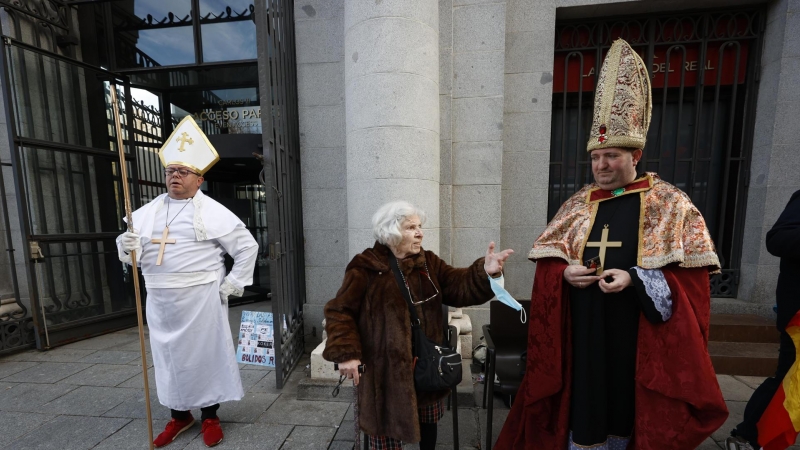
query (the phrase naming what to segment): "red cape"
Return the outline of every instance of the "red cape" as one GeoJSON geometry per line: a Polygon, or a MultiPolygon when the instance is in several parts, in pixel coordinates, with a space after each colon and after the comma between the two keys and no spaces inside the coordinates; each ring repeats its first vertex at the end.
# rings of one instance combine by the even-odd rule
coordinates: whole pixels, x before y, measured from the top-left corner
{"type": "MultiPolygon", "coordinates": [[[[710,309],[710,292],[707,268],[682,268],[670,266],[661,268],[672,292],[673,315],[666,323],[653,325],[641,315],[638,334],[635,396],[636,416],[632,439],[627,449],[644,450],[679,450],[694,449],[723,424],[728,414],[707,350],[710,309]]],[[[569,437],[569,414],[572,367],[569,294],[562,277],[567,264],[562,259],[546,258],[538,261],[533,289],[530,315],[526,374],[494,449],[565,450],[569,437]]]]}

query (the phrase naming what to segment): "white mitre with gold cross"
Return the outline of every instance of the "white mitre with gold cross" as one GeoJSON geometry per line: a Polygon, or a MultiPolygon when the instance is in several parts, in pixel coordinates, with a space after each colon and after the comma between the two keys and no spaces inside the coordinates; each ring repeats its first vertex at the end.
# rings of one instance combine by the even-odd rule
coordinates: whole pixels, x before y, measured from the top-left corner
{"type": "Polygon", "coordinates": [[[187,167],[203,175],[220,159],[218,154],[201,129],[189,114],[177,126],[158,152],[161,162],[164,167],[171,165],[179,165],[187,167]]]}
{"type": "MultiPolygon", "coordinates": [[[[166,167],[170,165],[179,165],[187,167],[201,174],[205,174],[220,158],[216,151],[202,131],[191,117],[187,116],[181,121],[161,148],[159,154],[162,164],[166,167]]],[[[197,241],[216,239],[231,233],[236,227],[245,227],[244,223],[235,215],[222,205],[204,194],[202,190],[198,190],[192,198],[194,207],[192,223],[197,241]]],[[[163,193],[133,212],[134,232],[142,236],[143,244],[154,243],[153,237],[158,238],[159,234],[153,234],[155,216],[167,203],[169,194],[163,193]]],[[[125,254],[119,246],[119,260],[127,263],[131,261],[130,255],[125,254]]],[[[167,234],[162,234],[161,239],[168,239],[168,226],[166,226],[167,234]]]]}

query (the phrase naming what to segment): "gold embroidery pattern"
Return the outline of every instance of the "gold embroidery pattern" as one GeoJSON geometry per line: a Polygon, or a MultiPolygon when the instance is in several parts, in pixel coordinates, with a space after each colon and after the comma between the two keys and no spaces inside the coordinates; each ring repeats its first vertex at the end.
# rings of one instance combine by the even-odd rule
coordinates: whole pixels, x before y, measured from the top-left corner
{"type": "Polygon", "coordinates": [[[623,39],[617,39],[609,50],[599,74],[595,102],[593,121],[587,146],[587,151],[613,147],[644,148],[652,112],[651,86],[646,66],[639,55],[623,39]]]}
{"type": "MultiPolygon", "coordinates": [[[[642,193],[642,212],[640,219],[638,265],[645,269],[657,269],[676,262],[682,267],[707,267],[713,272],[717,272],[720,266],[713,242],[701,214],[691,202],[687,195],[672,185],[663,181],[655,173],[647,173],[653,180],[652,188],[642,193]]],[[[571,264],[580,264],[584,246],[598,203],[587,203],[588,191],[597,188],[596,183],[585,187],[567,200],[545,230],[536,241],[527,258],[533,260],[549,257],[561,258],[571,264]]]]}
{"type": "Polygon", "coordinates": [[[563,204],[545,230],[537,239],[528,255],[529,259],[534,260],[549,257],[561,258],[571,264],[581,264],[580,258],[582,254],[582,248],[588,236],[596,203],[590,204],[586,202],[588,191],[596,185],[588,185],[572,196],[563,204]]]}

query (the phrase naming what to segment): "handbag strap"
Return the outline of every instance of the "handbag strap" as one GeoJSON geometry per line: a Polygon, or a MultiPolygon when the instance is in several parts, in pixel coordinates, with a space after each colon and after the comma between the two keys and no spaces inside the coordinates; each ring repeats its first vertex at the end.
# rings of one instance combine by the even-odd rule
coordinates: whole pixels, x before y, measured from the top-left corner
{"type": "Polygon", "coordinates": [[[411,318],[411,322],[412,327],[419,326],[420,321],[412,302],[411,299],[409,288],[405,283],[401,274],[397,260],[393,253],[390,256],[390,265],[401,292],[409,308],[411,318]]]}
{"type": "MultiPolygon", "coordinates": [[[[399,266],[396,258],[392,253],[390,256],[390,266],[395,276],[396,281],[405,300],[409,308],[412,329],[416,328],[421,330],[420,326],[421,322],[418,316],[415,308],[411,300],[410,291],[403,278],[400,272],[399,266]]],[[[444,345],[446,348],[449,344],[447,337],[448,328],[445,325],[444,332],[444,345]]]]}

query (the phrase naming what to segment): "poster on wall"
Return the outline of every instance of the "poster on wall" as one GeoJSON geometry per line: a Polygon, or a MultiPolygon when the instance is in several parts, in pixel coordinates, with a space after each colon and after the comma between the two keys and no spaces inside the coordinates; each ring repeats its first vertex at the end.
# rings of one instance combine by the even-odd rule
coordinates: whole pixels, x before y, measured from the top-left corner
{"type": "Polygon", "coordinates": [[[258,365],[269,367],[275,367],[274,337],[273,317],[271,312],[243,311],[240,325],[236,358],[239,363],[258,365]]]}

